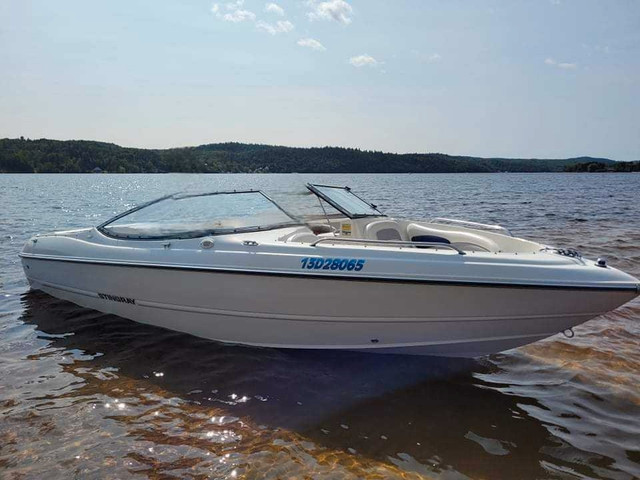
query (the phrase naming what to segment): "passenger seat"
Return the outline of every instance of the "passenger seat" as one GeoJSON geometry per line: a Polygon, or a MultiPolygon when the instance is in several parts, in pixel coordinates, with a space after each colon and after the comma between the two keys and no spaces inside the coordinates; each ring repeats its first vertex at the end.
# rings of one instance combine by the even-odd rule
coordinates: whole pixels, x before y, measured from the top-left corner
{"type": "Polygon", "coordinates": [[[407,234],[413,240],[427,241],[450,244],[466,251],[487,251],[494,252],[499,251],[498,245],[491,239],[476,233],[447,229],[438,229],[436,224],[433,227],[412,223],[407,226],[407,234]]]}
{"type": "Polygon", "coordinates": [[[386,240],[406,240],[406,236],[402,234],[400,226],[398,222],[391,220],[380,220],[369,223],[365,228],[365,238],[369,239],[386,240]]]}

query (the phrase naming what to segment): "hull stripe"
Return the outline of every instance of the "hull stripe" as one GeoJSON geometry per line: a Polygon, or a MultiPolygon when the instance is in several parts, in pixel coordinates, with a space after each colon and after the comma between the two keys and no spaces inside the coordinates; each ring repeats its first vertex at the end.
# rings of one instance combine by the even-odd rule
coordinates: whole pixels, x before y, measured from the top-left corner
{"type": "MultiPolygon", "coordinates": [[[[133,308],[137,306],[165,310],[209,315],[254,318],[273,320],[309,322],[334,323],[390,323],[394,324],[403,323],[469,323],[495,321],[525,321],[534,320],[570,318],[581,318],[591,319],[607,312],[584,312],[564,314],[532,315],[471,317],[441,317],[437,318],[421,317],[342,317],[284,314],[236,311],[184,305],[180,305],[136,299],[133,308]]],[[[31,278],[32,281],[45,287],[97,299],[104,299],[97,293],[31,278]]]]}

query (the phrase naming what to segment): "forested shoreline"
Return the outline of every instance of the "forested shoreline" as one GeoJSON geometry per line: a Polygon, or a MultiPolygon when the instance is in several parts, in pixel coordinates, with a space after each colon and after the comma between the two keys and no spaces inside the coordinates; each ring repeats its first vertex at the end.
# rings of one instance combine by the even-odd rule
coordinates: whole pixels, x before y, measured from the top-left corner
{"type": "Polygon", "coordinates": [[[609,159],[585,157],[562,159],[530,159],[486,158],[429,153],[398,154],[339,147],[302,148],[238,143],[223,143],[167,149],[148,149],[125,147],[103,142],[78,140],[63,141],[44,139],[33,140],[21,138],[17,139],[0,139],[0,173],[158,173],[173,172],[196,173],[454,173],[495,172],[621,171],[638,171],[640,162],[615,162],[609,159]]]}
{"type": "Polygon", "coordinates": [[[589,162],[579,163],[572,165],[565,166],[565,171],[570,172],[603,173],[601,172],[640,172],[640,161],[605,163],[598,161],[593,161],[589,162]]]}

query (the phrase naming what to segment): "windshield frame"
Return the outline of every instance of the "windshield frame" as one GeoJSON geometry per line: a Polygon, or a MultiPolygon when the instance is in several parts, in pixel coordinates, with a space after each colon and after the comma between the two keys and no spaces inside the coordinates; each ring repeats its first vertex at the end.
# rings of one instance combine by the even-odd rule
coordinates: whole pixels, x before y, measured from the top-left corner
{"type": "Polygon", "coordinates": [[[307,183],[306,187],[314,194],[342,213],[346,216],[351,219],[374,217],[385,217],[388,216],[378,210],[377,206],[367,201],[353,192],[349,186],[339,186],[307,183]],[[349,193],[359,200],[366,204],[378,213],[376,214],[360,214],[352,212],[329,197],[316,187],[333,188],[343,190],[349,193]]]}
{"type": "Polygon", "coordinates": [[[148,241],[178,239],[186,239],[199,238],[207,236],[226,235],[232,234],[265,231],[288,227],[305,225],[304,223],[288,212],[262,191],[258,190],[234,190],[192,194],[176,193],[167,195],[136,206],[117,215],[98,225],[96,228],[101,234],[111,238],[123,240],[144,240],[148,241]],[[182,232],[174,234],[160,236],[128,235],[114,234],[106,229],[110,224],[133,213],[165,200],[172,199],[178,200],[199,197],[203,197],[220,195],[243,194],[250,193],[259,194],[292,220],[289,222],[282,222],[274,224],[262,225],[245,227],[199,230],[195,230],[191,232],[182,232]]]}

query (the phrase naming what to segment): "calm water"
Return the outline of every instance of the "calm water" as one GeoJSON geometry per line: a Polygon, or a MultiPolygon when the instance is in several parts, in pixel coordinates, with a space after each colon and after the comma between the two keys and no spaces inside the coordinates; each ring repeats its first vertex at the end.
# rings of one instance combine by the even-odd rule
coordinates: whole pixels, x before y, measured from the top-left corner
{"type": "Polygon", "coordinates": [[[280,199],[293,199],[283,193],[310,181],[349,185],[390,214],[417,217],[443,216],[504,223],[517,235],[575,248],[593,257],[605,255],[612,264],[640,277],[640,174],[349,175],[4,175],[0,178],[0,478],[439,478],[443,479],[590,478],[627,479],[640,476],[640,302],[634,302],[578,328],[574,339],[557,336],[527,347],[475,361],[352,354],[311,353],[230,347],[108,316],[28,290],[17,255],[26,239],[34,233],[96,224],[134,204],[174,191],[263,187],[280,199]]]}

